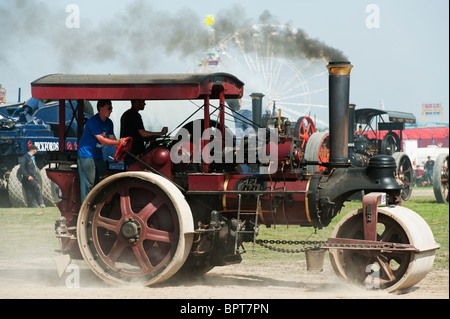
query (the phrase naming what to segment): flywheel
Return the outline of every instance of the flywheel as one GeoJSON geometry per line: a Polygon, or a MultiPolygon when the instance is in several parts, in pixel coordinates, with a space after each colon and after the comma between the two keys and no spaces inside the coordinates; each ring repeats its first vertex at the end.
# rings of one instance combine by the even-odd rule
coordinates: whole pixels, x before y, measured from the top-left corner
{"type": "Polygon", "coordinates": [[[190,208],[181,192],[172,182],[161,176],[147,172],[126,172],[116,174],[105,179],[101,182],[89,193],[80,210],[77,225],[78,242],[80,250],[84,259],[95,274],[106,282],[116,285],[131,283],[141,283],[147,286],[166,280],[176,273],[184,263],[189,254],[193,238],[193,220],[190,208]]]}
{"type": "MultiPolygon", "coordinates": [[[[310,161],[329,162],[330,151],[329,138],[329,132],[314,132],[309,138],[306,144],[305,151],[305,160],[310,161]]],[[[325,167],[317,165],[307,165],[307,172],[312,174],[318,172],[316,171],[323,172],[325,169],[325,167]]]]}
{"type": "MultiPolygon", "coordinates": [[[[390,292],[408,288],[418,283],[424,278],[431,268],[435,257],[435,251],[439,248],[427,223],[416,212],[404,207],[397,206],[393,207],[378,207],[377,241],[381,242],[399,243],[413,245],[418,251],[385,250],[343,249],[335,248],[329,250],[331,263],[336,274],[350,282],[372,289],[381,289],[390,292]]],[[[338,223],[332,234],[331,238],[364,239],[363,220],[363,211],[359,209],[348,214],[338,223]]]]}

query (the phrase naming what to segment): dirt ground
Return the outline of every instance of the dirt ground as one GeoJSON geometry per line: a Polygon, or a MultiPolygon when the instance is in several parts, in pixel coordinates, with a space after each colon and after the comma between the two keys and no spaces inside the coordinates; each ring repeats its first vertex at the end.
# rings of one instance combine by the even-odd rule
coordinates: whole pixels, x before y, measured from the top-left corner
{"type": "Polygon", "coordinates": [[[351,286],[337,277],[332,268],[327,255],[325,261],[324,270],[320,272],[307,272],[305,260],[291,261],[249,261],[244,257],[242,263],[223,267],[217,267],[201,277],[194,278],[172,279],[152,287],[110,287],[95,276],[83,261],[74,261],[68,271],[59,278],[56,267],[54,251],[39,258],[26,258],[23,251],[21,257],[5,259],[0,257],[0,298],[5,299],[54,299],[98,299],[102,298],[129,299],[203,299],[449,299],[449,270],[433,270],[417,285],[405,291],[396,293],[368,290],[351,286]]]}
{"type": "Polygon", "coordinates": [[[7,264],[0,265],[0,298],[5,299],[23,298],[28,299],[42,298],[79,299],[115,298],[124,299],[132,298],[159,299],[224,299],[449,299],[449,272],[445,270],[433,270],[416,286],[400,293],[388,293],[380,291],[371,291],[349,285],[337,277],[327,259],[322,272],[306,272],[306,262],[301,260],[295,263],[281,264],[274,262],[267,262],[263,265],[250,265],[244,260],[241,264],[215,268],[202,277],[170,280],[152,287],[111,287],[101,281],[81,262],[75,262],[70,271],[59,277],[52,258],[44,258],[17,264],[13,261],[7,264]],[[74,275],[78,270],[80,275],[79,288],[75,285],[74,275]]]}

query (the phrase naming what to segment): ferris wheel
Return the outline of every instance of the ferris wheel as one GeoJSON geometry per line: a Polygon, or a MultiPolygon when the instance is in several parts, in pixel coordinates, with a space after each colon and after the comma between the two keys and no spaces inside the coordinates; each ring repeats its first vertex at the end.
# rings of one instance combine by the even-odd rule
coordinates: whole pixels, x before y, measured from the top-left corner
{"type": "MultiPolygon", "coordinates": [[[[237,31],[227,36],[218,42],[213,49],[216,56],[220,57],[220,71],[234,74],[244,82],[248,93],[264,93],[266,112],[273,114],[274,110],[281,110],[283,115],[295,120],[304,115],[318,115],[317,123],[327,127],[327,122],[320,120],[327,111],[327,72],[323,63],[299,57],[294,57],[286,52],[291,49],[291,38],[295,31],[291,27],[284,25],[262,24],[255,24],[237,31]]],[[[242,102],[251,101],[245,95],[242,102]]]]}

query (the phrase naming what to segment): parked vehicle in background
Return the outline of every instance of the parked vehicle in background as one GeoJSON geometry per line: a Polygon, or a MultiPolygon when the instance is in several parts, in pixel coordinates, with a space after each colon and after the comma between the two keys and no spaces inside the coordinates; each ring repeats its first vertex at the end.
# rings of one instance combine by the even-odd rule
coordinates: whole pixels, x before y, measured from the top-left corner
{"type": "MultiPolygon", "coordinates": [[[[59,147],[59,102],[52,100],[40,100],[32,98],[22,103],[0,104],[0,192],[7,192],[10,203],[13,207],[25,207],[26,203],[21,183],[17,176],[20,158],[27,152],[28,146],[32,144],[37,146],[36,163],[41,172],[43,196],[46,206],[53,206],[58,199],[56,185],[48,179],[45,170],[46,163],[45,154],[49,151],[57,151],[59,147]]],[[[64,134],[66,143],[65,148],[77,150],[77,133],[78,121],[76,117],[77,101],[68,99],[65,103],[65,127],[64,134]]],[[[89,102],[84,101],[84,118],[86,119],[93,115],[93,109],[89,102]]]]}

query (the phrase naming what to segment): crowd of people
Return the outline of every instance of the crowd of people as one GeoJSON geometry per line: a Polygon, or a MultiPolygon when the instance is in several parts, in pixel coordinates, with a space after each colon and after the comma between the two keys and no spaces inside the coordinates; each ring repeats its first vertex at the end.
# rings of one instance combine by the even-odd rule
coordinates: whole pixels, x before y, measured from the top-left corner
{"type": "Polygon", "coordinates": [[[433,168],[434,168],[435,161],[431,159],[431,156],[427,156],[427,161],[422,161],[422,165],[418,165],[415,160],[414,162],[413,160],[412,167],[414,171],[414,186],[423,187],[432,185],[433,168]]]}

